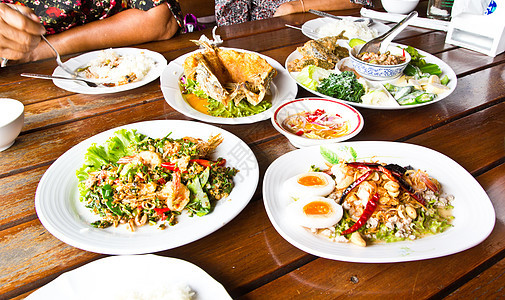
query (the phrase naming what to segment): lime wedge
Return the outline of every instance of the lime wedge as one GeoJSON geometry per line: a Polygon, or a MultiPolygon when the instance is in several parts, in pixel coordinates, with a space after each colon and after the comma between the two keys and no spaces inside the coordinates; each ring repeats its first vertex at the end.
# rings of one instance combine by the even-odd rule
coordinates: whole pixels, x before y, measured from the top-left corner
{"type": "Polygon", "coordinates": [[[363,40],[358,38],[354,38],[349,41],[349,45],[352,49],[353,48],[358,45],[364,44],[367,43],[363,40]]]}

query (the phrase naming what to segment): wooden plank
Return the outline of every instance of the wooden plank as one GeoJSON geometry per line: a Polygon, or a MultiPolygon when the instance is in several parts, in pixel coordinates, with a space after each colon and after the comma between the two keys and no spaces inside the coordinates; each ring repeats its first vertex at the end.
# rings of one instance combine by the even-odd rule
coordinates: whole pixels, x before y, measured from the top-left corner
{"type": "Polygon", "coordinates": [[[80,250],[61,242],[48,233],[38,220],[34,220],[18,226],[2,231],[0,236],[0,240],[2,247],[0,255],[2,262],[9,262],[0,264],[0,294],[7,296],[14,296],[44,284],[55,278],[60,272],[74,268],[81,265],[83,263],[103,256],[80,250]]]}

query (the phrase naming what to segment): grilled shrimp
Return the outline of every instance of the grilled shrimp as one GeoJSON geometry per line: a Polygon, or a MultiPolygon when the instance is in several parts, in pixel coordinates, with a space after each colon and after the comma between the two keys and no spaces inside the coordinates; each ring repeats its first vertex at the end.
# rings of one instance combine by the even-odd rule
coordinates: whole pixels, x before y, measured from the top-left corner
{"type": "Polygon", "coordinates": [[[152,151],[143,151],[131,156],[126,156],[121,158],[116,162],[120,164],[135,163],[139,163],[145,165],[146,165],[151,168],[153,168],[157,166],[161,166],[162,160],[160,154],[157,153],[152,151]]]}
{"type": "Polygon", "coordinates": [[[173,211],[182,211],[189,201],[190,199],[190,191],[185,185],[181,183],[180,178],[180,172],[174,172],[172,180],[166,183],[165,185],[158,195],[159,200],[165,200],[168,208],[173,211]]]}

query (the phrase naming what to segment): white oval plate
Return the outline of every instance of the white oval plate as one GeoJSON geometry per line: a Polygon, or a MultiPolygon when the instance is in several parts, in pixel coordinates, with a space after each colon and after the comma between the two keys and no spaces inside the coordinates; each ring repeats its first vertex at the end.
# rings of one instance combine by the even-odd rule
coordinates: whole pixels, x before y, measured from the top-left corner
{"type": "Polygon", "coordinates": [[[320,146],[303,148],[285,154],[274,161],[266,171],[263,183],[263,196],[267,213],[273,225],[282,237],[297,248],[314,255],[330,259],[352,262],[371,263],[385,263],[411,261],[434,258],[453,254],[470,248],[482,242],[491,232],[495,223],[495,212],[488,195],[470,173],[450,158],[436,151],[420,146],[405,143],[374,141],[358,141],[321,146],[336,151],[351,146],[356,152],[359,160],[376,160],[386,163],[394,163],[424,170],[440,182],[444,192],[455,196],[453,203],[454,226],[442,233],[412,241],[376,244],[362,247],[349,243],[337,243],[314,235],[302,227],[294,224],[286,213],[286,206],[292,201],[287,192],[280,189],[288,178],[307,171],[313,165],[324,168],[324,159],[320,156],[320,146]]]}
{"type": "Polygon", "coordinates": [[[35,205],[38,217],[46,229],[61,241],[78,248],[92,252],[108,254],[140,254],[166,250],[190,243],[208,235],[225,225],[241,212],[248,203],[256,190],[259,178],[259,169],[257,161],[251,149],[240,139],[229,132],[214,126],[197,122],[176,120],[159,120],[131,124],[106,131],[96,135],[74,146],[58,158],[44,174],[38,185],[35,197],[35,205]],[[221,157],[226,158],[228,166],[237,168],[240,172],[234,178],[235,186],[228,198],[218,201],[213,211],[208,215],[201,217],[189,217],[184,211],[178,218],[179,223],[161,230],[154,226],[141,226],[134,232],[130,232],[123,225],[101,229],[92,227],[90,223],[99,219],[79,201],[76,172],[84,163],[84,154],[93,142],[100,146],[120,128],[135,129],[139,132],[154,138],[161,138],[172,132],[170,137],[177,138],[188,136],[205,139],[220,133],[224,139],[212,155],[214,158],[221,157]]]}
{"type": "MultiPolygon", "coordinates": [[[[141,80],[119,86],[109,87],[102,86],[94,87],[88,87],[85,83],[74,81],[53,79],[54,84],[60,88],[72,92],[84,94],[103,94],[120,92],[137,88],[147,84],[158,78],[168,63],[162,54],[145,49],[131,48],[113,48],[112,50],[121,55],[131,55],[140,53],[144,53],[148,57],[155,61],[155,67],[141,80]]],[[[89,64],[92,60],[96,59],[102,50],[95,51],[83,54],[68,60],[64,64],[72,70],[75,70],[89,64]]],[[[51,75],[56,76],[70,77],[70,75],[58,66],[51,75]]]]}
{"type": "MultiPolygon", "coordinates": [[[[305,22],[302,26],[302,33],[308,37],[312,39],[318,39],[326,36],[319,34],[319,29],[323,26],[329,23],[335,22],[336,20],[330,18],[322,17],[323,18],[318,18],[305,22]]],[[[388,31],[390,27],[380,22],[374,20],[374,23],[369,27],[377,30],[379,36],[384,33],[388,31]]],[[[344,19],[355,20],[360,18],[348,16],[338,16],[344,19]]],[[[355,38],[359,38],[364,39],[363,37],[353,36],[348,39],[355,38]]]]}
{"type": "MultiPolygon", "coordinates": [[[[256,115],[246,117],[234,118],[227,118],[211,116],[200,112],[193,108],[183,99],[179,84],[179,80],[184,73],[182,65],[186,58],[202,50],[198,50],[183,55],[170,62],[161,75],[161,89],[167,103],[176,110],[189,117],[205,122],[221,124],[248,124],[258,122],[270,118],[273,112],[272,108],[265,111],[256,115]]],[[[254,52],[241,49],[229,48],[221,48],[243,52],[255,53],[263,58],[272,66],[277,70],[277,74],[273,79],[270,86],[270,91],[272,95],[272,107],[286,100],[290,100],[295,98],[298,90],[297,84],[283,67],[275,60],[267,56],[254,52]]]]}
{"type": "Polygon", "coordinates": [[[169,286],[179,286],[188,287],[196,294],[192,299],[198,300],[213,299],[231,299],[224,287],[202,269],[191,263],[180,259],[158,256],[149,254],[147,255],[137,255],[113,256],[100,259],[63,274],[31,294],[26,299],[30,300],[45,299],[61,300],[74,299],[137,299],[134,295],[156,295],[169,286]]]}
{"type": "MultiPolygon", "coordinates": [[[[451,89],[450,90],[437,96],[433,101],[411,105],[399,105],[393,102],[392,105],[375,105],[346,101],[328,96],[308,88],[297,81],[295,74],[298,72],[288,72],[291,77],[297,82],[299,86],[312,93],[320,97],[338,100],[353,106],[374,109],[390,110],[407,109],[415,108],[435,103],[447,97],[456,89],[457,83],[457,76],[451,67],[443,61],[436,57],[424,51],[417,49],[419,54],[423,55],[426,62],[437,64],[442,71],[442,76],[447,75],[450,81],[447,86],[451,89]]],[[[296,59],[302,58],[302,54],[295,50],[287,58],[285,64],[287,70],[288,63],[296,59]]],[[[392,81],[369,81],[374,85],[378,83],[384,84],[392,81]]],[[[406,45],[391,43],[391,45],[406,47],[406,45]]]]}

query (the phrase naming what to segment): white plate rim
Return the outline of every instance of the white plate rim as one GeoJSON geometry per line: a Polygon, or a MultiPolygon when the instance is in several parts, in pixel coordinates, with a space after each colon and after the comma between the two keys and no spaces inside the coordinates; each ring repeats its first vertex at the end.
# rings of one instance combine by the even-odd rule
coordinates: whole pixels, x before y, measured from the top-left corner
{"type": "MultiPolygon", "coordinates": [[[[313,19],[306,22],[302,25],[302,33],[306,36],[312,39],[318,39],[324,37],[317,34],[316,30],[327,23],[337,21],[330,18],[324,17],[313,19]]],[[[389,26],[381,22],[375,20],[371,27],[374,28],[378,31],[378,35],[387,32],[390,28],[389,26]]],[[[354,20],[361,18],[349,16],[338,16],[343,19],[354,20]]]]}
{"type": "MultiPolygon", "coordinates": [[[[53,83],[58,87],[71,92],[83,94],[105,94],[121,92],[137,88],[147,84],[157,79],[161,74],[167,64],[167,61],[163,55],[157,52],[145,49],[126,47],[121,48],[109,48],[120,55],[143,53],[148,57],[154,60],[156,64],[154,68],[141,80],[123,85],[111,87],[105,87],[101,86],[97,87],[90,87],[83,83],[72,81],[57,79],[53,79],[53,83]]],[[[98,56],[98,54],[105,50],[98,50],[85,53],[70,59],[63,64],[73,70],[74,70],[85,65],[98,56]]],[[[53,72],[52,76],[58,76],[69,77],[70,75],[58,66],[53,72]]]]}
{"type": "Polygon", "coordinates": [[[282,101],[296,98],[298,90],[298,86],[296,82],[289,74],[279,62],[263,54],[247,50],[234,48],[220,47],[221,49],[234,50],[240,52],[244,52],[256,54],[264,59],[277,70],[277,74],[273,79],[271,85],[271,90],[276,94],[272,98],[272,107],[262,113],[251,116],[235,118],[227,118],[211,116],[200,112],[189,105],[182,97],[179,86],[179,79],[183,74],[183,70],[182,66],[184,61],[187,57],[203,50],[200,49],[180,56],[170,62],[161,74],[161,89],[167,103],[174,109],[188,117],[201,121],[218,124],[249,124],[269,119],[273,111],[274,106],[282,101]]]}
{"type": "Polygon", "coordinates": [[[442,183],[451,182],[449,186],[443,187],[456,197],[454,201],[454,226],[442,233],[417,240],[381,244],[364,247],[360,247],[349,243],[334,243],[315,236],[299,226],[293,227],[280,217],[278,207],[285,205],[290,201],[288,196],[278,191],[284,180],[307,170],[312,165],[322,164],[323,160],[319,156],[320,146],[316,146],[298,149],[285,154],[274,161],[266,170],[262,187],[264,203],[269,218],[274,227],[281,236],[294,246],[308,253],[321,257],[341,261],[365,263],[392,263],[430,259],[454,254],[468,249],[477,245],[487,238],[494,228],[495,220],[495,212],[492,204],[487,194],[473,176],[455,161],[441,153],[426,147],[413,144],[383,141],[359,141],[334,144],[333,147],[353,147],[360,157],[360,151],[366,150],[364,154],[378,153],[372,158],[393,164],[396,160],[409,161],[413,167],[425,170],[431,175],[430,171],[443,172],[449,172],[464,182],[453,186],[450,176],[435,177],[442,183]],[[470,217],[482,222],[478,223],[468,222],[470,217]],[[314,157],[314,159],[302,159],[308,157],[314,157]],[[462,189],[453,193],[456,188],[462,189]],[[465,197],[466,193],[471,196],[465,197]],[[430,164],[428,169],[426,164],[430,164]],[[445,167],[447,171],[441,169],[445,167]]]}
{"type": "Polygon", "coordinates": [[[82,141],[61,155],[46,171],[39,182],[35,196],[35,208],[40,221],[47,230],[57,238],[74,247],[93,252],[105,254],[141,254],[167,250],[190,243],[209,235],[228,223],[242,211],[255,193],[259,180],[259,168],[257,160],[253,152],[240,138],[225,130],[212,125],[192,121],[178,120],[159,120],[134,123],[107,130],[82,141]],[[218,201],[213,212],[203,217],[194,217],[190,220],[186,213],[179,216],[180,223],[162,230],[157,229],[156,226],[142,226],[133,233],[127,231],[124,227],[100,229],[91,227],[89,220],[98,220],[78,199],[77,180],[74,172],[84,164],[84,154],[92,143],[101,144],[118,129],[133,129],[152,137],[161,137],[171,132],[173,137],[191,136],[206,139],[211,135],[220,133],[224,139],[222,144],[217,148],[213,156],[222,156],[227,159],[227,166],[235,167],[240,170],[234,179],[235,186],[228,198],[218,201]],[[205,229],[192,232],[192,228],[198,226],[205,229]]]}
{"type": "Polygon", "coordinates": [[[188,285],[195,294],[195,299],[210,299],[217,296],[221,299],[231,299],[224,286],[198,266],[190,262],[181,259],[150,254],[143,255],[131,255],[111,256],[99,259],[62,274],[27,297],[32,300],[43,299],[50,295],[51,299],[65,299],[65,297],[77,297],[81,299],[95,296],[100,292],[107,291],[107,287],[100,285],[97,290],[96,284],[112,285],[116,288],[127,290],[132,289],[125,281],[137,281],[151,283],[153,288],[159,287],[147,280],[158,278],[160,282],[176,281],[181,284],[189,279],[188,285]],[[88,289],[90,281],[94,282],[94,289],[88,289]],[[126,266],[129,268],[128,272],[121,272],[126,266]],[[177,270],[177,272],[165,272],[168,270],[177,270]],[[94,295],[85,295],[89,293],[94,295]]]}
{"type": "MultiPolygon", "coordinates": [[[[451,89],[447,92],[437,96],[437,98],[432,101],[413,105],[400,105],[390,106],[372,105],[368,104],[351,102],[331,97],[310,89],[298,82],[293,74],[295,72],[288,72],[289,74],[298,85],[307,91],[322,98],[332,99],[346,103],[353,106],[371,109],[384,110],[397,110],[417,108],[439,102],[453,93],[457,86],[457,77],[454,71],[450,66],[440,59],[431,54],[416,48],[417,51],[422,55],[427,62],[436,64],[442,69],[442,76],[447,75],[450,80],[447,86],[451,89]]],[[[302,58],[301,54],[296,50],[286,57],[286,63],[285,61],[286,71],[288,63],[297,58],[302,58]]],[[[386,83],[391,81],[372,81],[362,78],[373,83],[386,83]]],[[[390,45],[405,47],[407,47],[407,45],[392,43],[390,45]]]]}

